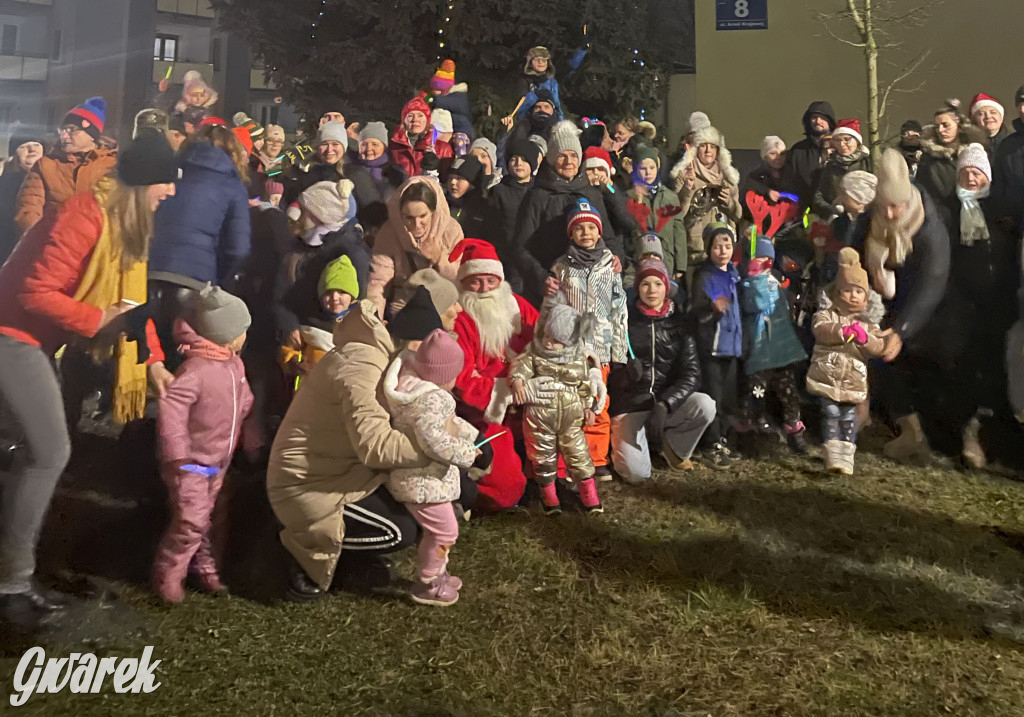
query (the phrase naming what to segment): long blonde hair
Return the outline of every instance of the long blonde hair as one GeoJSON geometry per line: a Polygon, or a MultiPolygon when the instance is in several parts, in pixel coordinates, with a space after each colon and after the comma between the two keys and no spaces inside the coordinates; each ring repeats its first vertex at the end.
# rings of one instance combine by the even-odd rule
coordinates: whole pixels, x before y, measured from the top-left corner
{"type": "Polygon", "coordinates": [[[200,142],[206,142],[226,152],[231,159],[243,183],[247,185],[249,181],[249,156],[245,149],[234,133],[225,127],[218,125],[206,125],[201,127],[188,138],[179,152],[183,154],[187,148],[200,142]]]}
{"type": "Polygon", "coordinates": [[[101,181],[97,188],[97,195],[107,215],[111,232],[120,237],[122,248],[122,270],[126,270],[136,263],[147,259],[150,242],[154,229],[154,213],[150,206],[147,194],[148,186],[128,186],[112,176],[101,181]]]}

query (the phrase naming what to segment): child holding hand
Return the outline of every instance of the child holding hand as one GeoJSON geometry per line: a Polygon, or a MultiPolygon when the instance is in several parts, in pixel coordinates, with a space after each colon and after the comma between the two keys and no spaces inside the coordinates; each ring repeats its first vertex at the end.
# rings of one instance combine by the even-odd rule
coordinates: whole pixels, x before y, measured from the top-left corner
{"type": "Polygon", "coordinates": [[[880,295],[870,288],[867,272],[862,268],[856,249],[846,247],[839,252],[839,268],[836,280],[822,292],[819,311],[814,315],[812,326],[815,344],[806,381],[807,392],[820,397],[822,408],[822,433],[827,471],[844,475],[853,475],[857,432],[856,407],[868,398],[867,360],[881,355],[885,342],[880,336],[879,322],[885,313],[880,295]]]}
{"type": "Polygon", "coordinates": [[[578,482],[581,501],[587,513],[603,513],[594,478],[595,470],[584,432],[584,426],[593,426],[597,416],[605,407],[607,393],[600,370],[590,364],[585,346],[594,325],[594,317],[588,314],[582,315],[570,306],[550,301],[539,321],[533,343],[514,360],[509,375],[514,404],[525,407],[523,417],[523,431],[528,459],[533,465],[546,515],[559,515],[561,510],[555,484],[559,454],[564,459],[568,478],[578,482]],[[526,385],[534,377],[549,377],[556,390],[552,399],[541,401],[529,395],[526,385]]]}

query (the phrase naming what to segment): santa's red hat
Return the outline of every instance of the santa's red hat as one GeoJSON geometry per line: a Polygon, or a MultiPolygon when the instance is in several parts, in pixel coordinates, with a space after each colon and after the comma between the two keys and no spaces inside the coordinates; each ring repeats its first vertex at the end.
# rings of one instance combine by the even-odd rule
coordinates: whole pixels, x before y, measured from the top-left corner
{"type": "Polygon", "coordinates": [[[985,108],[993,108],[997,110],[1001,117],[1005,115],[1003,106],[992,97],[984,93],[979,93],[972,98],[969,112],[972,117],[979,110],[985,108]]]}
{"type": "Polygon", "coordinates": [[[449,256],[449,262],[461,261],[456,278],[460,281],[470,276],[483,274],[496,276],[503,280],[505,279],[504,269],[493,245],[483,240],[472,238],[465,238],[456,245],[449,256]]]}
{"type": "Polygon", "coordinates": [[[844,134],[852,136],[856,139],[859,144],[863,144],[863,139],[860,130],[860,124],[858,119],[850,118],[852,119],[842,119],[837,122],[836,127],[832,134],[834,138],[844,134]]]}
{"type": "Polygon", "coordinates": [[[584,169],[595,168],[604,168],[610,178],[614,174],[614,170],[612,166],[611,158],[608,152],[600,147],[596,146],[591,146],[586,149],[584,153],[584,169]]]}

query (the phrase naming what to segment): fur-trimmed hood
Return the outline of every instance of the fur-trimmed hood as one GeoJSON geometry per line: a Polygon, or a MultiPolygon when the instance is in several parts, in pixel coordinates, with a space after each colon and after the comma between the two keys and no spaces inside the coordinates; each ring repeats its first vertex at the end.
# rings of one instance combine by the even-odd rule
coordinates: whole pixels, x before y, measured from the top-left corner
{"type": "Polygon", "coordinates": [[[700,129],[695,134],[691,145],[683,156],[673,167],[670,173],[671,177],[680,182],[685,170],[696,162],[696,156],[697,148],[703,144],[713,144],[719,148],[718,164],[724,178],[731,185],[738,186],[740,177],[738,170],[732,164],[731,153],[726,146],[724,135],[713,126],[700,129]]]}
{"type": "MultiPolygon", "coordinates": [[[[885,307],[881,295],[873,289],[869,289],[867,305],[864,311],[858,313],[854,318],[858,320],[880,325],[885,315],[885,307]]],[[[819,292],[818,303],[819,310],[826,311],[832,309],[835,303],[835,293],[837,289],[837,283],[833,281],[819,292]]]]}
{"type": "Polygon", "coordinates": [[[956,158],[962,148],[972,143],[978,143],[987,149],[990,143],[990,139],[987,133],[982,129],[969,123],[965,118],[961,118],[960,128],[957,135],[957,146],[943,145],[939,139],[936,126],[932,124],[927,125],[922,133],[920,148],[924,154],[940,159],[952,160],[956,158]]]}
{"type": "Polygon", "coordinates": [[[467,82],[459,82],[454,85],[445,93],[446,95],[450,94],[467,93],[469,88],[467,82]]]}

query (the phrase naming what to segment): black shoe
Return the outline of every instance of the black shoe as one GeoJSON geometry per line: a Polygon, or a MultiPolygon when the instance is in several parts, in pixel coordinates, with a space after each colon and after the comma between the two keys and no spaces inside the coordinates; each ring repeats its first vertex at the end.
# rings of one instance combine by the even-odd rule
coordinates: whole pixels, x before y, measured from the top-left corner
{"type": "Polygon", "coordinates": [[[607,482],[613,480],[612,472],[608,466],[604,465],[605,466],[595,466],[595,470],[594,477],[597,482],[607,482]]]}
{"type": "Polygon", "coordinates": [[[343,552],[335,572],[332,588],[358,593],[370,593],[390,587],[396,580],[392,562],[385,555],[354,552],[347,553],[343,552]]]}
{"type": "Polygon", "coordinates": [[[727,459],[732,463],[742,460],[742,455],[734,448],[730,447],[726,438],[722,437],[719,443],[722,452],[727,459]]]}
{"type": "Polygon", "coordinates": [[[801,430],[794,433],[787,433],[787,442],[791,450],[795,453],[800,455],[804,455],[808,452],[808,448],[805,435],[807,430],[801,430]]]}
{"type": "Polygon", "coordinates": [[[321,598],[324,592],[305,572],[295,559],[290,554],[286,557],[288,564],[287,568],[288,572],[284,595],[286,601],[298,603],[306,603],[315,601],[321,598]]]}
{"type": "Polygon", "coordinates": [[[546,516],[557,516],[562,514],[562,509],[559,503],[553,506],[549,506],[542,503],[543,511],[546,516]]]}
{"type": "Polygon", "coordinates": [[[596,505],[590,506],[584,506],[584,512],[587,514],[600,514],[604,513],[604,509],[602,504],[599,501],[596,505]]]}
{"type": "Polygon", "coordinates": [[[34,630],[50,619],[59,615],[67,608],[67,599],[58,593],[34,585],[30,590],[19,593],[0,595],[0,621],[23,629],[34,630]]]}
{"type": "Polygon", "coordinates": [[[723,470],[731,468],[734,462],[730,455],[729,450],[720,442],[714,444],[712,448],[703,452],[698,459],[703,465],[716,470],[723,470]]]}
{"type": "Polygon", "coordinates": [[[775,430],[770,421],[764,416],[760,416],[753,421],[754,430],[759,434],[764,435],[770,435],[775,434],[775,430]]]}

